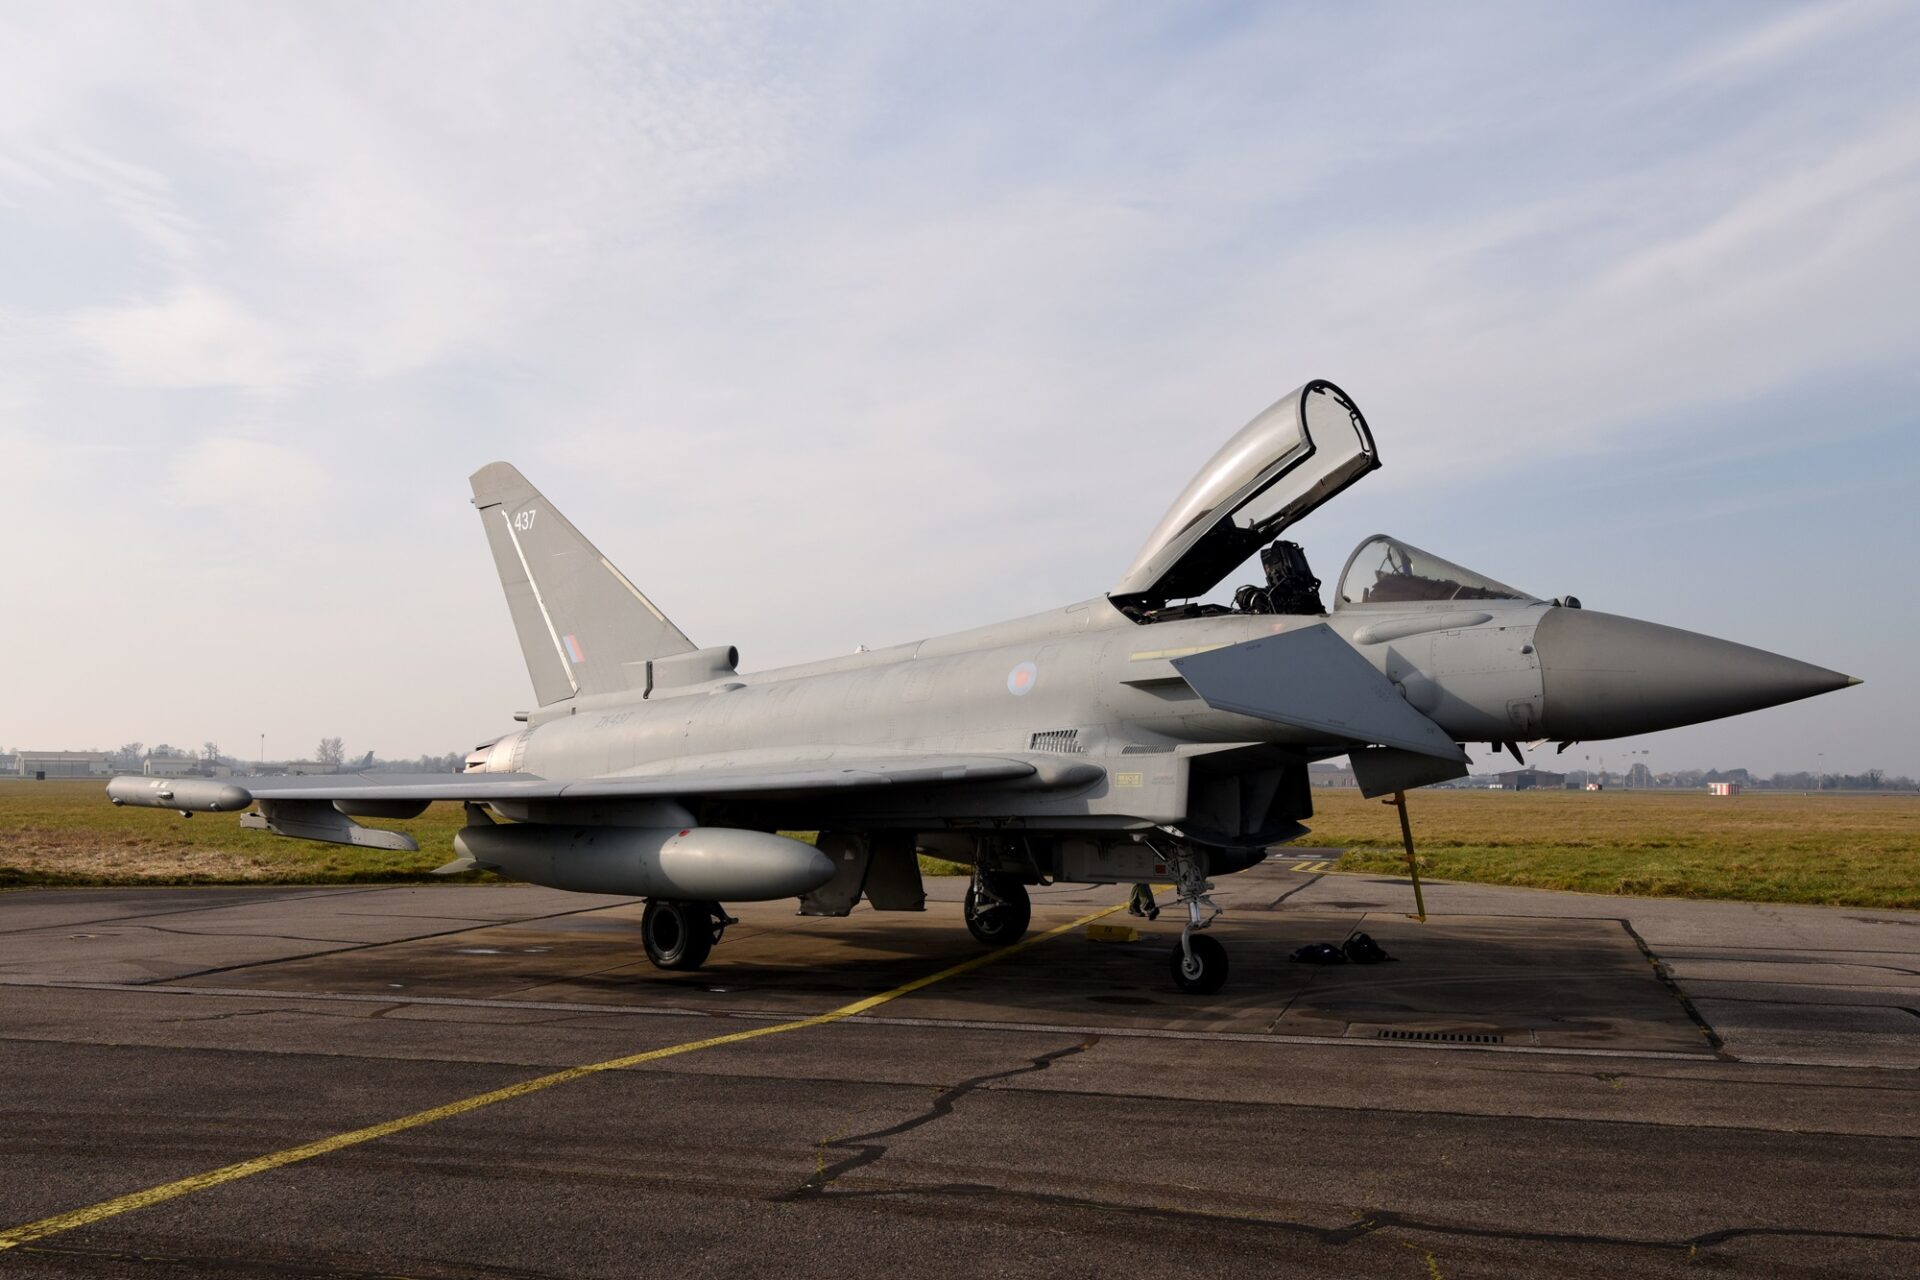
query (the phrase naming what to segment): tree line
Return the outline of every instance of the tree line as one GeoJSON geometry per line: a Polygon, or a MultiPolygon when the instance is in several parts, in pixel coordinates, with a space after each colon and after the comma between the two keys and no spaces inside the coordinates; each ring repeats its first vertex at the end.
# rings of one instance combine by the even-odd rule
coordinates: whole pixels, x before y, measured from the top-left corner
{"type": "MultiPolygon", "coordinates": [[[[374,751],[355,761],[348,762],[343,738],[331,735],[320,740],[307,760],[360,771],[426,773],[460,772],[467,754],[460,750],[437,755],[425,753],[413,758],[381,758],[374,751]]],[[[207,741],[196,750],[161,742],[150,747],[137,740],[121,745],[112,755],[112,762],[117,769],[139,773],[148,759],[193,759],[208,765],[224,765],[241,772],[251,767],[257,762],[222,752],[217,742],[207,741]]]]}

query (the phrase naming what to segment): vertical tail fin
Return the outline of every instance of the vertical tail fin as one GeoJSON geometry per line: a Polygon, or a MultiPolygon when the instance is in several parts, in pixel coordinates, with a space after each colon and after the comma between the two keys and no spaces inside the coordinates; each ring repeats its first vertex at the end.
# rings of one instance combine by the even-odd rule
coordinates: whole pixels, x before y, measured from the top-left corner
{"type": "Polygon", "coordinates": [[[510,464],[495,461],[473,474],[470,481],[540,706],[580,695],[612,693],[643,687],[646,660],[694,650],[692,643],[609,561],[510,464]]]}

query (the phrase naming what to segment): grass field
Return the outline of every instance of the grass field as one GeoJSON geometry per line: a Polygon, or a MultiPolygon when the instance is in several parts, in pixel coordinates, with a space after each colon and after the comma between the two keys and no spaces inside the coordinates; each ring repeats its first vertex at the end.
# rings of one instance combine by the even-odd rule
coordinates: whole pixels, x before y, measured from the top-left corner
{"type": "Polygon", "coordinates": [[[434,804],[418,819],[402,822],[367,822],[363,824],[408,832],[421,847],[416,854],[294,840],[239,828],[235,814],[200,814],[185,820],[172,811],[110,805],[102,781],[61,781],[0,783],[0,886],[165,883],[317,883],[374,882],[418,879],[454,858],[452,836],[465,822],[460,804],[434,804]]]}
{"type": "MultiPolygon", "coordinates": [[[[1416,791],[1407,800],[1423,876],[1602,893],[1920,909],[1920,798],[1913,795],[1748,793],[1728,798],[1689,792],[1634,791],[1572,792],[1416,791]]],[[[1391,806],[1349,790],[1315,791],[1317,812],[1304,843],[1347,848],[1341,870],[1405,873],[1397,816],[1391,806]]]]}
{"type": "MultiPolygon", "coordinates": [[[[411,853],[293,840],[239,827],[234,814],[203,814],[184,820],[174,811],[112,806],[105,798],[103,782],[58,780],[43,782],[0,782],[0,887],[157,884],[315,884],[419,881],[455,857],[451,840],[466,819],[459,803],[434,803],[417,819],[402,821],[359,820],[362,825],[408,832],[421,848],[411,853]]],[[[923,856],[921,865],[930,874],[965,873],[966,867],[923,856]]],[[[499,880],[488,873],[467,873],[434,882],[487,882],[499,880]]],[[[811,841],[815,832],[787,833],[811,841]]]]}
{"type": "MultiPolygon", "coordinates": [[[[1920,909],[1920,797],[1908,795],[1812,795],[1752,793],[1731,797],[1656,792],[1418,792],[1408,801],[1423,873],[1432,877],[1594,892],[1920,909]]],[[[417,880],[453,857],[450,840],[463,821],[459,805],[439,804],[408,822],[368,823],[409,832],[422,847],[412,854],[291,840],[241,829],[232,815],[203,814],[185,821],[170,811],[111,807],[99,782],[0,783],[0,887],[31,885],[375,882],[417,880]]],[[[1396,818],[1391,807],[1342,790],[1319,790],[1307,844],[1348,848],[1342,871],[1404,873],[1396,818]]],[[[925,859],[928,871],[952,867],[925,859]]]]}

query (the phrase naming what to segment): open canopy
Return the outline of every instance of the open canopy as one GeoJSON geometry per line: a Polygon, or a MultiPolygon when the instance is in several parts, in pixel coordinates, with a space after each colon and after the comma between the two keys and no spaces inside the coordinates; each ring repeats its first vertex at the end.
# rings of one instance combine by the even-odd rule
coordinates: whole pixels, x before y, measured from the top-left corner
{"type": "Polygon", "coordinates": [[[1380,604],[1402,605],[1435,602],[1481,600],[1530,601],[1538,598],[1386,535],[1376,535],[1363,542],[1350,557],[1342,573],[1336,595],[1336,608],[1380,604]]]}
{"type": "Polygon", "coordinates": [[[1214,455],[1179,495],[1110,594],[1117,604],[1155,603],[1201,596],[1219,584],[1232,570],[1291,525],[1380,464],[1369,429],[1354,403],[1332,383],[1314,380],[1276,403],[1240,430],[1214,455]]]}

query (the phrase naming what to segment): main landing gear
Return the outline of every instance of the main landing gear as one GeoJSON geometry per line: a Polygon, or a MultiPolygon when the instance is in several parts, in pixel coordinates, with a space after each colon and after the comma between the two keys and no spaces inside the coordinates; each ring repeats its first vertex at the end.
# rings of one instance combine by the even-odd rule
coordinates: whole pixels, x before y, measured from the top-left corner
{"type": "Polygon", "coordinates": [[[1226,950],[1219,941],[1201,933],[1223,912],[1208,894],[1214,886],[1205,879],[1203,855],[1185,846],[1176,846],[1163,855],[1175,878],[1178,900],[1186,909],[1188,917],[1179,942],[1169,956],[1172,979],[1181,991],[1196,994],[1211,994],[1220,991],[1227,981],[1229,970],[1226,950]]]}
{"type": "Polygon", "coordinates": [[[705,963],[713,946],[720,940],[726,927],[738,921],[727,915],[718,903],[649,899],[642,917],[643,942],[648,958],[656,967],[667,970],[696,970],[705,963]]]}
{"type": "Polygon", "coordinates": [[[995,947],[1009,945],[1025,935],[1031,922],[1031,904],[1026,885],[1017,879],[977,868],[963,902],[963,916],[970,933],[982,944],[995,947]]]}

